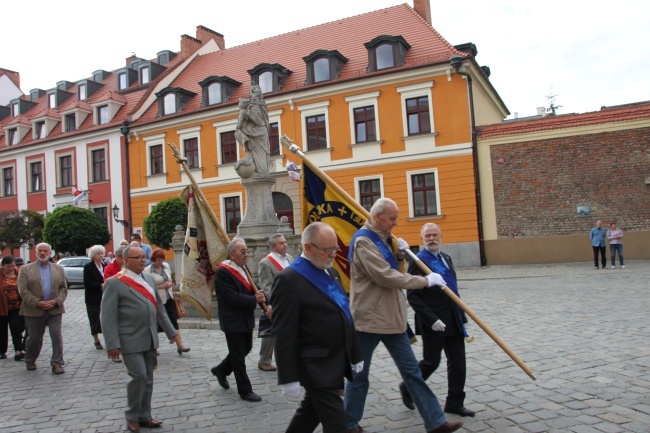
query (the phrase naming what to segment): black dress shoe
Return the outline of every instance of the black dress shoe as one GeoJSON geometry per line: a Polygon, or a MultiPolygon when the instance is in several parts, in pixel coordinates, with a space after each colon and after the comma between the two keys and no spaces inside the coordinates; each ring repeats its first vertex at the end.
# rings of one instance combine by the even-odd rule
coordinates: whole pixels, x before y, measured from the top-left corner
{"type": "Polygon", "coordinates": [[[475,416],[475,412],[464,407],[449,407],[445,406],[444,411],[446,413],[451,413],[466,417],[466,416],[473,417],[475,416]]]}
{"type": "Polygon", "coordinates": [[[250,393],[242,395],[241,396],[242,399],[247,401],[254,402],[259,402],[263,399],[260,396],[253,392],[250,392],[250,393]]]}
{"type": "Polygon", "coordinates": [[[401,396],[403,403],[408,409],[412,410],[416,409],[413,401],[403,381],[399,384],[399,388],[401,395],[401,396]]]}
{"type": "Polygon", "coordinates": [[[445,423],[435,429],[427,433],[450,433],[455,431],[462,427],[463,423],[459,422],[452,423],[446,422],[445,423]]]}
{"type": "Polygon", "coordinates": [[[211,372],[217,379],[220,386],[226,390],[230,388],[230,385],[227,377],[222,374],[220,374],[217,367],[216,366],[211,368],[211,372]]]}

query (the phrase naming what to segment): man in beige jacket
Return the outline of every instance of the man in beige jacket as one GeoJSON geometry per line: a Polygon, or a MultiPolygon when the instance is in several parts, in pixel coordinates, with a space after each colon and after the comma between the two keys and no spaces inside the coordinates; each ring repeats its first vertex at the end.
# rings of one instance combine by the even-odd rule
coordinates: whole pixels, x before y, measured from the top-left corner
{"type": "Polygon", "coordinates": [[[405,259],[401,252],[410,247],[403,239],[397,239],[397,248],[394,248],[391,236],[392,229],[397,225],[399,211],[395,202],[387,198],[381,198],[375,202],[370,211],[370,221],[352,237],[348,258],[351,270],[350,307],[358,338],[363,354],[364,362],[362,371],[354,375],[354,380],[347,383],[345,401],[348,433],[362,433],[366,431],[358,424],[362,417],[369,385],[368,378],[372,355],[380,341],[385,345],[399,370],[405,385],[423,419],[426,430],[430,433],[445,433],[457,430],[463,423],[448,423],[436,397],[423,379],[407,333],[407,303],[402,289],[421,289],[431,286],[447,286],[440,274],[433,273],[426,276],[409,275],[399,271],[399,261],[405,259]]]}
{"type": "Polygon", "coordinates": [[[18,288],[22,300],[20,315],[25,315],[25,323],[28,334],[25,360],[27,370],[36,370],[36,360],[40,354],[43,342],[45,327],[48,326],[52,345],[52,356],[50,362],[54,374],[64,374],[63,344],[61,328],[62,322],[62,315],[65,311],[63,304],[67,296],[67,286],[64,269],[60,265],[49,262],[52,247],[46,243],[41,243],[36,246],[37,261],[23,266],[20,270],[18,277],[18,288]]]}

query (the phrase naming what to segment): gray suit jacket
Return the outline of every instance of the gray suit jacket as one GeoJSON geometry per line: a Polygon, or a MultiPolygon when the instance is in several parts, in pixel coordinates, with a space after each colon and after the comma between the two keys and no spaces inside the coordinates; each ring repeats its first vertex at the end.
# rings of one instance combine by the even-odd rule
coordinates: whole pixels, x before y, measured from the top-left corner
{"type": "MultiPolygon", "coordinates": [[[[19,314],[29,317],[41,317],[44,313],[44,309],[37,307],[37,303],[43,299],[43,287],[39,268],[40,263],[36,260],[35,262],[22,266],[19,272],[17,283],[22,302],[19,314]]],[[[67,296],[67,286],[64,268],[57,264],[49,263],[51,278],[51,298],[57,300],[57,307],[47,311],[52,315],[63,314],[65,311],[64,306],[64,302],[67,296]]]]}
{"type": "MultiPolygon", "coordinates": [[[[272,262],[265,256],[259,263],[258,268],[258,288],[263,291],[270,301],[271,294],[274,277],[280,272],[272,262]]],[[[290,254],[285,254],[290,264],[294,259],[290,254]]]]}
{"type": "Polygon", "coordinates": [[[153,289],[157,303],[157,308],[143,295],[116,277],[111,277],[105,281],[104,292],[102,299],[100,318],[107,350],[120,349],[123,354],[148,351],[153,348],[158,348],[158,333],[157,329],[159,321],[169,339],[175,336],[177,332],[174,328],[169,319],[151,276],[145,273],[141,275],[153,289]]]}

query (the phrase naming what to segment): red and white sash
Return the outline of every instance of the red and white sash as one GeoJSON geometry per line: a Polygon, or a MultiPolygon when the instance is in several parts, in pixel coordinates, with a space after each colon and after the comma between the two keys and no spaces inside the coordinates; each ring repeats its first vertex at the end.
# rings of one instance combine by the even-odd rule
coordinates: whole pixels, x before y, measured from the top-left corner
{"type": "Polygon", "coordinates": [[[281,271],[284,269],[282,265],[273,257],[272,253],[270,253],[267,255],[267,259],[279,270],[277,271],[281,271]]]}
{"type": "Polygon", "coordinates": [[[157,302],[155,298],[152,293],[139,283],[134,280],[126,275],[122,273],[115,275],[116,277],[129,286],[147,298],[153,305],[157,312],[157,302]]]}
{"type": "Polygon", "coordinates": [[[252,294],[254,293],[253,289],[249,281],[245,278],[241,274],[238,270],[228,264],[222,262],[217,266],[226,268],[233,276],[245,286],[248,291],[252,294]]]}

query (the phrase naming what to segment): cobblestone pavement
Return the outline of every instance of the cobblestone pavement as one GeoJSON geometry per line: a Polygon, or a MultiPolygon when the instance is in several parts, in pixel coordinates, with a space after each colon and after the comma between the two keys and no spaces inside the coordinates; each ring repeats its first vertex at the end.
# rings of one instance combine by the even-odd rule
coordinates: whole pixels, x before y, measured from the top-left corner
{"type": "MultiPolygon", "coordinates": [[[[473,322],[467,328],[477,339],[467,346],[468,370],[466,407],[477,411],[476,418],[463,418],[465,432],[570,432],[581,433],[650,432],[650,342],[649,298],[650,262],[628,262],[626,269],[594,270],[589,263],[527,266],[502,266],[459,270],[460,293],[466,303],[535,373],[539,380],[533,381],[473,322]]],[[[88,326],[82,290],[71,290],[64,319],[65,375],[54,376],[49,367],[51,348],[47,334],[37,370],[31,373],[9,353],[9,358],[0,362],[0,428],[4,432],[113,432],[124,431],[125,386],[129,379],[122,365],[109,362],[105,352],[94,349],[88,326]]],[[[164,420],[164,428],[151,431],[234,432],[267,433],[284,431],[297,403],[286,401],[277,383],[276,373],[258,371],[256,364],[260,341],[256,340],[247,362],[254,390],[264,398],[261,403],[247,403],[238,398],[235,389],[222,390],[208,370],[227,354],[223,333],[213,329],[198,329],[188,320],[182,327],[183,340],[193,350],[179,357],[173,347],[163,342],[154,384],[153,415],[164,420]]],[[[382,345],[378,348],[371,369],[371,385],[362,426],[370,432],[419,433],[425,431],[418,413],[404,408],[397,390],[398,372],[382,345]]],[[[446,370],[443,364],[428,383],[442,401],[446,391],[446,370]]],[[[420,341],[413,346],[418,357],[421,353],[420,341]]],[[[450,414],[449,420],[462,419],[450,414]]]]}

